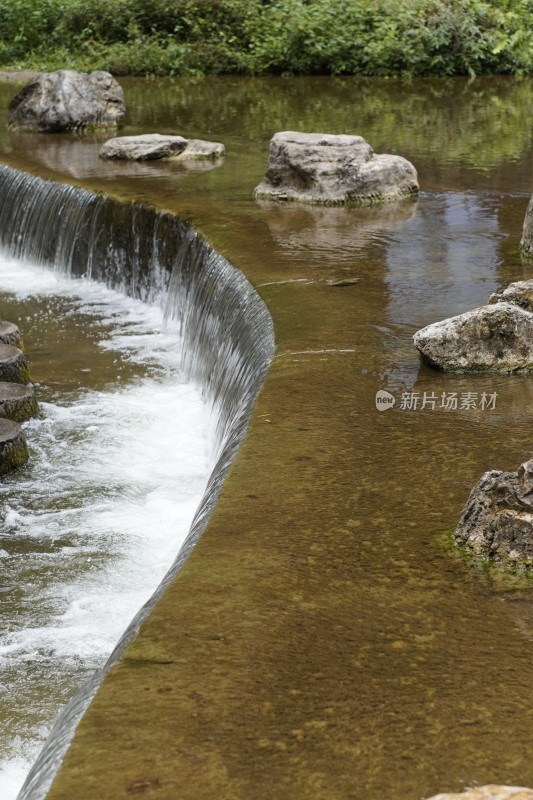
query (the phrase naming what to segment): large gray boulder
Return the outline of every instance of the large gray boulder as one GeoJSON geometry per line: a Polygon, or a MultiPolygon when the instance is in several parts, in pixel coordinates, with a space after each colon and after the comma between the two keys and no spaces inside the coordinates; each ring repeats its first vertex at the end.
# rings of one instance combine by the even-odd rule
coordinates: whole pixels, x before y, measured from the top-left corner
{"type": "Polygon", "coordinates": [[[430,800],[533,800],[533,789],[528,788],[503,785],[486,785],[466,790],[461,793],[444,793],[433,796],[430,800]]]}
{"type": "Polygon", "coordinates": [[[10,128],[27,130],[37,132],[59,132],[86,129],[118,128],[122,123],[126,112],[122,88],[108,72],[98,71],[90,73],[82,73],[71,70],[60,70],[55,72],[42,74],[29,82],[17,94],[10,103],[8,122],[10,128]]]}
{"type": "Polygon", "coordinates": [[[517,305],[509,302],[497,302],[430,325],[418,331],[414,336],[414,343],[426,361],[432,366],[445,371],[462,372],[495,372],[508,373],[533,371],[533,314],[517,305]]]}
{"type": "Polygon", "coordinates": [[[268,167],[264,179],[255,189],[255,197],[284,201],[296,201],[329,205],[352,204],[367,204],[400,199],[417,194],[419,189],[416,169],[409,161],[397,155],[376,155],[369,144],[360,136],[291,132],[276,132],[271,141],[268,167]]]}
{"type": "Polygon", "coordinates": [[[529,568],[533,567],[533,461],[527,461],[515,472],[506,472],[494,470],[485,473],[471,493],[455,531],[455,539],[458,544],[464,545],[477,554],[482,554],[509,565],[529,568]]]}
{"type": "Polygon", "coordinates": [[[181,136],[177,136],[154,134],[143,134],[143,135],[119,137],[113,138],[105,142],[100,149],[99,156],[105,159],[136,161],[141,161],[161,159],[184,160],[199,158],[215,159],[223,156],[225,148],[223,144],[194,139],[189,140],[181,136]]]}

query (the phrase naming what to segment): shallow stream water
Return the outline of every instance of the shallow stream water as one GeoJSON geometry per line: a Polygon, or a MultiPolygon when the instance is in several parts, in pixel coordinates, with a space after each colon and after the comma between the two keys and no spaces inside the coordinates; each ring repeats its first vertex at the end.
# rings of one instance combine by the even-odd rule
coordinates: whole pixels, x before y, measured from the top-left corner
{"type": "MultiPolygon", "coordinates": [[[[533,784],[533,592],[523,579],[505,579],[451,551],[449,538],[471,487],[487,468],[514,469],[533,454],[533,377],[446,376],[422,366],[410,337],[423,325],[485,303],[493,290],[533,274],[533,265],[521,262],[518,247],[524,215],[533,186],[532,79],[416,80],[210,78],[202,80],[123,80],[129,111],[125,132],[176,133],[224,142],[228,151],[222,164],[194,171],[177,164],[104,164],[97,157],[99,142],[86,137],[15,136],[0,128],[0,147],[7,162],[40,174],[115,192],[171,210],[190,221],[254,283],[273,311],[279,356],[301,365],[307,384],[290,387],[306,410],[317,408],[316,431],[341,431],[336,442],[323,438],[317,467],[304,463],[294,467],[301,491],[288,501],[296,553],[305,531],[321,554],[320,568],[300,587],[307,602],[327,597],[347,614],[335,620],[347,628],[342,650],[327,647],[332,621],[325,612],[319,647],[294,651],[294,675],[319,675],[336,702],[328,707],[339,727],[331,736],[341,749],[310,744],[306,752],[336,774],[335,796],[411,799],[476,783],[533,784]],[[270,136],[279,129],[362,134],[378,152],[400,153],[418,168],[421,190],[418,202],[368,209],[315,208],[254,203],[251,192],[265,171],[270,136]],[[394,410],[378,414],[374,395],[383,388],[398,398],[394,410]],[[402,393],[439,400],[402,408],[402,393]],[[350,288],[331,289],[326,280],[358,277],[350,288]],[[461,399],[457,409],[440,406],[442,396],[454,393],[461,399]],[[482,407],[482,393],[497,396],[492,408],[482,407]],[[476,401],[460,408],[465,395],[476,401]],[[342,566],[334,559],[345,548],[342,566]]],[[[275,709],[278,730],[298,728],[294,720],[306,715],[305,697],[280,697],[275,709]]],[[[290,778],[291,766],[275,762],[271,785],[290,778]]],[[[287,452],[299,435],[298,421],[287,420],[287,452]]],[[[232,751],[227,760],[247,776],[246,767],[232,751]]],[[[92,371],[100,361],[100,351],[86,357],[92,371]]],[[[37,705],[13,719],[13,731],[37,705]]],[[[0,86],[3,107],[14,91],[0,86]]],[[[253,796],[267,796],[257,786],[253,796]]]]}

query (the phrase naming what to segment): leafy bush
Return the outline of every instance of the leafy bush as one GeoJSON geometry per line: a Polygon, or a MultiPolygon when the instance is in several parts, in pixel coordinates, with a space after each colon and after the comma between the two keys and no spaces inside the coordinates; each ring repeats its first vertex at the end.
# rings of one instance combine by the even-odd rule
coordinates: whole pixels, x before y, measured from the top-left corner
{"type": "Polygon", "coordinates": [[[492,73],[527,73],[533,69],[533,48],[530,35],[533,24],[533,0],[113,0],[0,0],[0,64],[17,66],[55,68],[67,63],[76,68],[108,68],[120,74],[192,74],[200,72],[390,75],[394,74],[441,75],[492,73]]]}

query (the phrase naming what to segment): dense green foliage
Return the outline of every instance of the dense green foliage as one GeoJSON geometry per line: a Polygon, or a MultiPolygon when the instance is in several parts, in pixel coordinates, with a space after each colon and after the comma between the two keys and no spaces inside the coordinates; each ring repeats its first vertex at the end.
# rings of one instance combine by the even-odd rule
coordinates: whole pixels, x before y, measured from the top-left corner
{"type": "Polygon", "coordinates": [[[277,73],[288,74],[442,75],[490,73],[524,73],[533,71],[533,0],[0,0],[0,66],[58,68],[67,65],[81,69],[106,68],[117,74],[277,73]]]}

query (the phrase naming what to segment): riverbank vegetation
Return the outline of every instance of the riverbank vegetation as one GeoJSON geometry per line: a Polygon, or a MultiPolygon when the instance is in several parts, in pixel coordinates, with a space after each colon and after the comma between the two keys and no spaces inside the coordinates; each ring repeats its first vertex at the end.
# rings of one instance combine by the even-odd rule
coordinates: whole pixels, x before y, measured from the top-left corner
{"type": "Polygon", "coordinates": [[[285,74],[356,74],[378,76],[403,74],[437,76],[490,73],[521,74],[533,72],[533,0],[112,0],[0,0],[0,67],[55,69],[67,66],[79,69],[107,69],[118,75],[192,75],[204,73],[285,74]]]}

